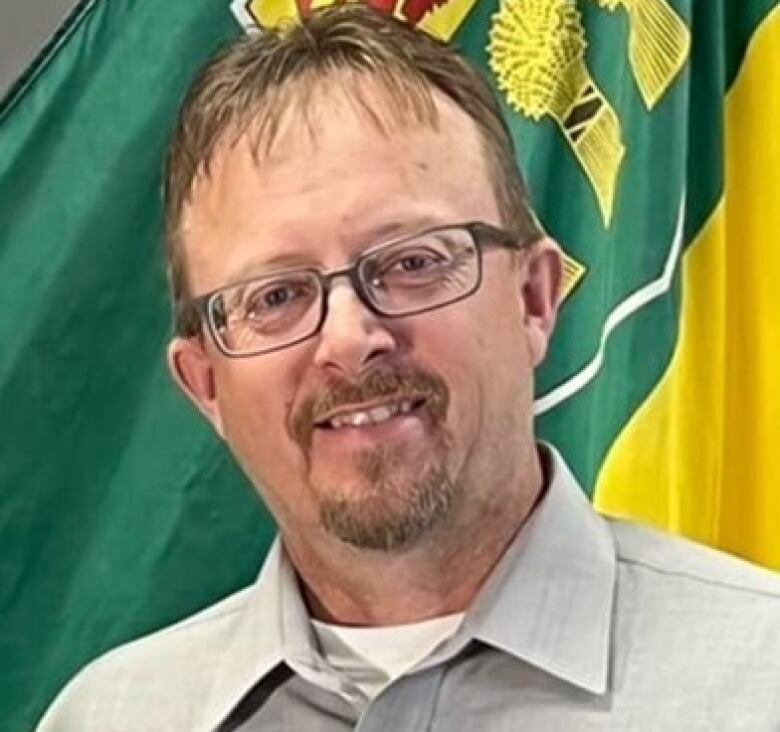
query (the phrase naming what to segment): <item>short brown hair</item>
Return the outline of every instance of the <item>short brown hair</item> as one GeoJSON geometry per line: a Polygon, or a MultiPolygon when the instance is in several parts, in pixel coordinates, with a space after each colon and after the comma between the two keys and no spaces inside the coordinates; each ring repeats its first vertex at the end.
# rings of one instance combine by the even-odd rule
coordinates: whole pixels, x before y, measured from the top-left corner
{"type": "MultiPolygon", "coordinates": [[[[305,106],[315,88],[346,74],[354,80],[368,79],[379,84],[388,101],[388,113],[403,121],[410,119],[435,126],[436,114],[432,91],[442,92],[473,119],[481,135],[503,225],[516,236],[526,238],[540,234],[516,160],[511,136],[490,86],[455,50],[387,14],[360,3],[351,2],[323,8],[298,23],[252,33],[224,47],[203,68],[191,86],[184,100],[167,156],[164,192],[168,271],[173,300],[175,328],[180,335],[189,336],[199,333],[199,318],[191,302],[180,230],[183,208],[190,199],[197,176],[209,173],[210,162],[221,144],[232,143],[251,129],[254,136],[254,150],[271,148],[282,115],[294,105],[305,106]]],[[[358,93],[358,105],[379,128],[386,131],[387,121],[358,93]]]]}

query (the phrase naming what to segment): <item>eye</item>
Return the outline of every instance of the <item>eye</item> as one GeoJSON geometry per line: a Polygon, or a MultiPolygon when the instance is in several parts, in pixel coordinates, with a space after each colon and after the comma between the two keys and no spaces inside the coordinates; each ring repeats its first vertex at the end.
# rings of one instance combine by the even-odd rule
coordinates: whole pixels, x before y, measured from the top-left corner
{"type": "Polygon", "coordinates": [[[379,269],[384,276],[398,276],[426,274],[447,264],[448,258],[441,252],[426,248],[417,248],[410,250],[405,250],[394,253],[384,261],[379,269]]]}
{"type": "Polygon", "coordinates": [[[370,274],[367,280],[373,289],[385,291],[435,286],[451,269],[453,261],[451,254],[445,248],[445,243],[434,239],[427,241],[417,241],[412,246],[408,243],[404,246],[383,250],[370,264],[370,274]]]}
{"type": "Polygon", "coordinates": [[[293,279],[268,283],[246,293],[243,310],[247,317],[264,317],[284,311],[310,301],[314,295],[312,284],[307,280],[297,280],[293,279]]]}
{"type": "Polygon", "coordinates": [[[296,295],[296,288],[286,285],[277,286],[264,292],[261,298],[261,302],[263,306],[272,309],[276,307],[280,307],[290,302],[296,295]]]}
{"type": "Polygon", "coordinates": [[[406,273],[411,273],[423,271],[439,264],[442,260],[441,256],[432,252],[414,252],[405,255],[398,259],[389,269],[397,268],[406,273]]]}

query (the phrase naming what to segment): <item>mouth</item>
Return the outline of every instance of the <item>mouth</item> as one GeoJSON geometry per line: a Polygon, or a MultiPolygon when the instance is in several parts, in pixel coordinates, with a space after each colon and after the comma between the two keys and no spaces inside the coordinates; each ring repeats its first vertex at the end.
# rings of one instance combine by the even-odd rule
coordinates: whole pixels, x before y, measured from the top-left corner
{"type": "Polygon", "coordinates": [[[393,368],[389,367],[378,367],[362,375],[359,381],[332,380],[322,384],[319,390],[303,400],[290,412],[289,431],[294,441],[298,443],[307,460],[311,460],[315,450],[320,457],[329,455],[338,461],[357,452],[405,444],[407,448],[424,449],[430,439],[444,429],[449,406],[449,390],[441,377],[419,368],[393,368]]]}
{"type": "Polygon", "coordinates": [[[349,428],[360,428],[380,425],[400,417],[404,417],[412,415],[423,407],[426,401],[424,397],[416,397],[366,404],[344,406],[325,415],[314,422],[314,428],[334,431],[349,428]]]}

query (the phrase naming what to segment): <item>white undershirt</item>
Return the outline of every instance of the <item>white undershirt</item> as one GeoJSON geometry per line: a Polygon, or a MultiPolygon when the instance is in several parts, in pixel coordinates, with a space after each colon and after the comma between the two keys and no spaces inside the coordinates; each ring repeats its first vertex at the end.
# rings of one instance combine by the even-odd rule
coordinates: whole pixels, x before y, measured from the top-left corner
{"type": "Polygon", "coordinates": [[[454,635],[463,618],[463,612],[411,624],[379,627],[355,627],[332,625],[312,619],[313,629],[323,654],[330,666],[346,676],[370,698],[374,698],[385,686],[425,658],[440,643],[454,635]]]}

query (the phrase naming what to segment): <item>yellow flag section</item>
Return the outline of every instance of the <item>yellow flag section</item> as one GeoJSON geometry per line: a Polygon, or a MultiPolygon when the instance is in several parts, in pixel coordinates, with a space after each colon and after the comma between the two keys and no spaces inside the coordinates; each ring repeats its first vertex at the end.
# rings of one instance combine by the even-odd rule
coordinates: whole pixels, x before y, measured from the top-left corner
{"type": "Polygon", "coordinates": [[[595,500],[597,507],[611,515],[634,518],[720,548],[780,570],[780,9],[775,8],[754,34],[741,69],[726,99],[724,127],[725,190],[723,199],[682,260],[682,304],[678,346],[667,373],[612,446],[597,481],[595,500]]]}

